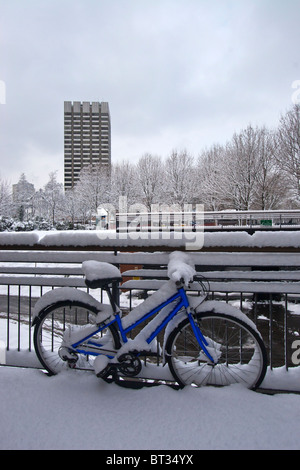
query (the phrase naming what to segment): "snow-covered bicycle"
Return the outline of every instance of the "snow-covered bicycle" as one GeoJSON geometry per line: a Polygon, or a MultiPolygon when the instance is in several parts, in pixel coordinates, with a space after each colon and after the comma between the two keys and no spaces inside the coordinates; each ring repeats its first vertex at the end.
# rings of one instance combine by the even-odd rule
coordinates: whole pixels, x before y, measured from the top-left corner
{"type": "Polygon", "coordinates": [[[111,293],[111,284],[122,280],[121,273],[117,267],[108,263],[93,261],[86,261],[82,264],[86,285],[90,288],[101,288],[108,293],[109,304],[100,303],[88,293],[74,288],[59,288],[48,292],[39,299],[35,305],[33,323],[34,327],[34,346],[40,362],[51,376],[67,368],[94,371],[96,375],[109,382],[113,381],[124,384],[127,380],[139,385],[143,357],[160,358],[164,367],[169,368],[175,387],[211,385],[220,386],[240,383],[251,389],[256,389],[261,383],[266,373],[267,357],[263,341],[253,322],[239,310],[224,302],[207,300],[207,290],[202,278],[197,278],[195,269],[187,254],[176,252],[171,254],[168,269],[169,281],[128,314],[123,316],[111,293]],[[201,284],[200,295],[195,296],[187,294],[187,290],[191,291],[195,282],[201,284]],[[156,342],[159,332],[164,332],[163,342],[156,342]],[[134,339],[130,338],[131,332],[139,330],[134,339]],[[148,323],[140,330],[140,324],[148,323]]]}

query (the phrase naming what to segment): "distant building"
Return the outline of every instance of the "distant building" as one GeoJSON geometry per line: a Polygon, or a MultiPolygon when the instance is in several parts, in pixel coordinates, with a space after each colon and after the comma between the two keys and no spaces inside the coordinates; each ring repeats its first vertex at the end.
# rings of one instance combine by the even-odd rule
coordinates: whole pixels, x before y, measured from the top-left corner
{"type": "Polygon", "coordinates": [[[73,188],[79,178],[79,173],[83,167],[92,164],[100,164],[110,169],[111,161],[111,128],[109,106],[107,102],[75,102],[65,101],[64,104],[64,186],[65,190],[73,188]]]}

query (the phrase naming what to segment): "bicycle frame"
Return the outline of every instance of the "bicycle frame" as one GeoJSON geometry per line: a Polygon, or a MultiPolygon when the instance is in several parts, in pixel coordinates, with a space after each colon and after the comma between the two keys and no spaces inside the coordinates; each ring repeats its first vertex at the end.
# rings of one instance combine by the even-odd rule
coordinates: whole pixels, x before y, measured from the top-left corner
{"type": "Polygon", "coordinates": [[[200,347],[211,362],[215,364],[215,362],[206,347],[208,344],[200,329],[196,323],[190,310],[189,301],[185,289],[180,287],[177,293],[145,314],[131,325],[126,328],[123,328],[122,320],[118,312],[115,314],[115,318],[110,322],[102,326],[97,327],[93,332],[71,345],[78,353],[97,356],[100,354],[104,354],[111,359],[115,357],[108,353],[113,351],[105,350],[105,347],[101,348],[101,344],[88,340],[108,327],[113,324],[117,324],[117,327],[122,339],[123,343],[127,343],[128,340],[127,335],[129,333],[140,324],[153,316],[163,308],[175,301],[178,300],[178,302],[172,310],[162,321],[150,335],[146,340],[149,345],[153,340],[184,306],[187,310],[188,317],[192,328],[200,347]],[[94,350],[84,349],[80,349],[80,344],[87,341],[92,346],[94,350]],[[99,351],[95,351],[95,349],[99,349],[99,351]]]}

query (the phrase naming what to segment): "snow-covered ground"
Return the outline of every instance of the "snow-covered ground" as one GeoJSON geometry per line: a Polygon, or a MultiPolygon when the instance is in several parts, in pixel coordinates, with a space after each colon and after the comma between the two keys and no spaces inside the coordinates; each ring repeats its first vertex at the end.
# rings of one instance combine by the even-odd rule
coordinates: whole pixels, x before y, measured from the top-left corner
{"type": "MultiPolygon", "coordinates": [[[[137,390],[122,388],[114,384],[107,384],[92,373],[68,371],[53,377],[46,376],[41,370],[4,367],[0,368],[0,414],[1,418],[0,437],[0,449],[55,449],[150,450],[249,449],[300,449],[299,429],[300,415],[300,395],[295,393],[270,395],[250,391],[240,386],[232,386],[220,389],[209,387],[198,389],[188,387],[178,392],[165,385],[137,390]]],[[[286,371],[282,368],[268,371],[263,385],[267,387],[279,387],[300,390],[300,367],[286,371]]],[[[16,348],[17,332],[17,323],[11,322],[11,346],[16,348]]],[[[26,351],[16,352],[12,351],[8,354],[16,354],[28,364],[30,354],[26,351]]],[[[27,328],[23,326],[21,343],[27,344],[27,328]]],[[[4,335],[4,323],[1,330],[4,335]]]]}
{"type": "Polygon", "coordinates": [[[143,450],[253,449],[299,449],[300,395],[290,394],[265,395],[245,389],[240,386],[231,386],[220,389],[208,387],[197,389],[188,387],[178,392],[164,385],[136,390],[122,388],[114,384],[107,384],[93,374],[66,372],[53,377],[48,377],[38,370],[1,367],[0,410],[1,421],[0,434],[0,449],[91,449],[114,450],[143,450]]]}

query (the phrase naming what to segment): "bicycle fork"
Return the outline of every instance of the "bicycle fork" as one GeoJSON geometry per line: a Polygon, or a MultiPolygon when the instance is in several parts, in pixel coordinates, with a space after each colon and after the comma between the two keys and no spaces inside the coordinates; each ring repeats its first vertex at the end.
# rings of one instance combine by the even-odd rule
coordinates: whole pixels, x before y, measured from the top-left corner
{"type": "Polygon", "coordinates": [[[189,303],[188,298],[184,289],[182,288],[178,290],[181,294],[183,301],[183,305],[187,310],[188,317],[193,331],[201,349],[206,356],[208,358],[212,365],[216,364],[218,360],[218,358],[214,359],[208,350],[209,344],[196,323],[195,324],[194,318],[191,312],[191,309],[189,303]]]}
{"type": "Polygon", "coordinates": [[[189,312],[188,315],[189,320],[194,333],[200,347],[209,360],[211,361],[212,365],[215,365],[217,361],[213,358],[208,349],[209,344],[198,326],[195,322],[193,316],[191,312],[189,312]]]}

